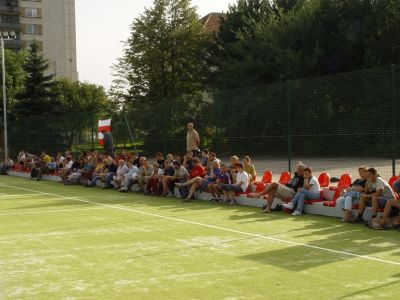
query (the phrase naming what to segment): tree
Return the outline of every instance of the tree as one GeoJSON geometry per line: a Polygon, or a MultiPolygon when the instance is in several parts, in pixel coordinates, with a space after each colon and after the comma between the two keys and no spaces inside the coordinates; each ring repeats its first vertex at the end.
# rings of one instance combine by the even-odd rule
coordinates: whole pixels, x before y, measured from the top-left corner
{"type": "Polygon", "coordinates": [[[201,104],[201,95],[207,75],[209,69],[206,62],[207,55],[206,38],[195,10],[191,5],[191,0],[155,0],[151,8],[145,10],[143,14],[135,19],[131,27],[131,34],[125,45],[125,52],[115,69],[116,75],[112,91],[113,98],[128,105],[127,110],[135,116],[135,123],[133,127],[141,129],[148,134],[174,133],[166,121],[171,118],[166,111],[173,107],[185,118],[189,118],[196,111],[196,107],[201,104]]]}
{"type": "Polygon", "coordinates": [[[73,82],[66,79],[63,79],[57,82],[58,98],[63,114],[57,117],[57,121],[53,126],[57,126],[58,130],[64,141],[68,149],[71,149],[74,139],[78,137],[86,129],[92,129],[93,124],[100,114],[107,109],[108,99],[103,87],[94,84],[78,82],[73,82]]]}
{"type": "MultiPolygon", "coordinates": [[[[5,55],[6,77],[7,105],[8,111],[12,111],[16,100],[16,95],[22,92],[24,88],[24,83],[26,76],[25,70],[23,68],[24,63],[27,57],[27,51],[23,50],[16,52],[5,48],[5,55]]],[[[3,106],[1,106],[0,111],[3,112],[3,106]]],[[[2,84],[0,90],[2,96],[2,84]]],[[[2,74],[0,69],[0,79],[2,74]]]]}
{"type": "Polygon", "coordinates": [[[17,116],[24,117],[30,117],[50,115],[60,111],[58,105],[54,100],[56,99],[56,94],[54,90],[55,86],[55,82],[53,80],[53,75],[47,75],[45,74],[49,67],[48,62],[44,59],[42,54],[39,52],[37,43],[33,42],[29,51],[28,56],[23,66],[26,76],[24,83],[24,90],[16,95],[15,112],[17,116]]]}

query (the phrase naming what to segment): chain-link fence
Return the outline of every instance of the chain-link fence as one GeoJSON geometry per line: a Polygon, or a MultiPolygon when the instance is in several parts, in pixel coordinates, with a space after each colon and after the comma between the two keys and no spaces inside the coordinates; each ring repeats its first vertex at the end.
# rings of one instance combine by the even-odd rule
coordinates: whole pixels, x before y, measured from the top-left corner
{"type": "MultiPolygon", "coordinates": [[[[203,147],[216,152],[221,157],[228,157],[232,155],[251,155],[260,172],[269,169],[276,173],[286,170],[293,170],[296,161],[301,160],[311,165],[317,171],[327,171],[338,177],[346,171],[356,175],[356,170],[359,165],[376,166],[383,177],[389,177],[399,170],[397,163],[399,144],[398,140],[400,103],[399,93],[400,85],[400,66],[387,66],[384,67],[334,75],[303,79],[226,91],[208,92],[197,98],[177,99],[162,99],[150,105],[137,105],[111,115],[114,140],[118,148],[133,149],[151,157],[157,151],[168,153],[183,153],[185,149],[186,123],[192,121],[200,134],[203,147]]],[[[51,120],[47,118],[31,120],[13,120],[10,127],[10,144],[14,152],[20,149],[36,151],[40,148],[54,151],[72,147],[77,150],[97,147],[97,119],[101,116],[94,116],[91,111],[51,120]]]]}

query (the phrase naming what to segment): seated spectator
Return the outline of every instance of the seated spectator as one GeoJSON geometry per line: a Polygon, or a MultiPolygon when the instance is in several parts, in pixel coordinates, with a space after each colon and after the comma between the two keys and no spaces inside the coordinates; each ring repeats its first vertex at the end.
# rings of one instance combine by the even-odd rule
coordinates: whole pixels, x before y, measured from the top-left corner
{"type": "Polygon", "coordinates": [[[78,183],[81,181],[82,173],[84,169],[87,162],[87,159],[85,158],[80,158],[79,162],[74,162],[72,169],[69,176],[67,178],[67,182],[66,180],[65,185],[77,184],[78,183]]]}
{"type": "Polygon", "coordinates": [[[400,175],[399,175],[397,180],[393,183],[393,189],[395,193],[400,194],[400,175]]]}
{"type": "Polygon", "coordinates": [[[236,180],[234,184],[225,184],[221,185],[221,188],[225,196],[227,203],[228,204],[232,205],[236,205],[237,203],[236,199],[235,198],[235,193],[242,193],[246,192],[249,185],[249,175],[244,171],[244,167],[242,163],[238,163],[236,169],[237,167],[237,173],[236,180]]]}
{"type": "Polygon", "coordinates": [[[141,157],[142,165],[139,170],[139,182],[138,180],[139,186],[139,192],[144,192],[144,186],[147,182],[151,176],[153,172],[153,168],[149,165],[146,157],[141,157]]]}
{"type": "Polygon", "coordinates": [[[153,172],[147,183],[146,190],[146,194],[157,195],[159,195],[160,189],[159,190],[160,180],[161,180],[164,173],[163,169],[159,167],[159,164],[157,163],[156,162],[153,166],[153,172]]]}
{"type": "Polygon", "coordinates": [[[56,171],[57,169],[57,164],[53,156],[51,159],[51,162],[47,164],[48,168],[50,172],[50,173],[56,171]]]}
{"type": "Polygon", "coordinates": [[[49,174],[49,171],[48,164],[51,163],[51,157],[48,155],[43,151],[41,153],[41,165],[38,170],[38,176],[36,180],[41,180],[43,175],[49,174]]]}
{"type": "Polygon", "coordinates": [[[228,170],[231,177],[231,180],[234,182],[236,180],[237,170],[236,166],[239,162],[240,163],[238,156],[235,155],[230,157],[230,165],[228,166],[228,170]]]}
{"type": "Polygon", "coordinates": [[[172,168],[172,165],[174,158],[173,154],[169,153],[171,154],[168,154],[166,159],[170,162],[172,168]]]}
{"type": "Polygon", "coordinates": [[[90,156],[90,158],[88,157],[84,167],[81,173],[81,183],[85,186],[87,186],[90,181],[92,177],[92,175],[96,167],[95,158],[94,156],[90,156]]]}
{"type": "Polygon", "coordinates": [[[207,166],[208,160],[209,150],[207,149],[203,149],[201,152],[201,156],[200,161],[201,159],[201,165],[206,168],[207,166]]]}
{"type": "Polygon", "coordinates": [[[358,205],[360,197],[365,191],[367,180],[367,167],[360,167],[358,170],[360,178],[356,179],[351,185],[345,192],[342,196],[337,199],[337,205],[344,213],[342,221],[345,222],[349,222],[353,221],[353,217],[352,210],[353,205],[358,205]]]}
{"type": "MultiPolygon", "coordinates": [[[[173,163],[174,170],[174,174],[173,178],[170,182],[170,189],[172,192],[172,196],[173,194],[174,185],[176,182],[181,183],[186,183],[190,176],[188,170],[183,166],[182,166],[180,162],[175,160],[173,163]]],[[[182,187],[181,189],[180,187],[180,198],[185,200],[188,194],[188,190],[186,187],[182,187]]]]}
{"type": "Polygon", "coordinates": [[[173,195],[174,191],[174,187],[172,184],[172,190],[170,189],[171,185],[171,183],[174,179],[174,176],[175,170],[173,166],[173,162],[171,162],[168,160],[167,159],[164,163],[164,174],[162,178],[162,184],[163,188],[162,195],[164,196],[173,195]],[[171,165],[172,163],[172,167],[171,165]]]}
{"type": "Polygon", "coordinates": [[[272,210],[272,205],[275,198],[281,199],[285,201],[289,201],[294,197],[298,190],[298,189],[303,187],[304,183],[304,172],[305,166],[300,162],[297,167],[297,171],[294,175],[292,179],[285,185],[283,185],[277,182],[274,182],[266,186],[263,192],[257,193],[252,193],[247,196],[253,198],[259,198],[264,196],[264,199],[267,200],[267,205],[263,207],[263,213],[270,213],[272,210]]]}
{"type": "Polygon", "coordinates": [[[118,162],[118,167],[115,175],[113,178],[114,184],[115,182],[116,189],[120,189],[125,178],[125,173],[126,175],[129,171],[129,169],[128,167],[123,159],[120,159],[118,162]]]}
{"type": "Polygon", "coordinates": [[[164,166],[164,160],[165,162],[164,156],[162,152],[157,152],[156,155],[156,161],[160,169],[161,167],[161,170],[164,166]]]}
{"type": "Polygon", "coordinates": [[[106,166],[108,163],[107,159],[101,160],[103,161],[98,162],[93,173],[92,172],[92,177],[90,181],[91,182],[84,186],[89,187],[94,187],[99,179],[101,179],[101,175],[102,176],[109,172],[108,171],[106,168],[106,166]]]}
{"type": "Polygon", "coordinates": [[[58,155],[57,153],[56,159],[57,169],[60,169],[64,168],[64,164],[65,158],[60,151],[59,153],[58,151],[58,155]]]}
{"type": "Polygon", "coordinates": [[[386,227],[385,226],[388,222],[389,218],[394,217],[399,215],[400,207],[400,200],[396,198],[395,198],[387,201],[385,206],[382,218],[382,227],[386,227]]]}
{"type": "Polygon", "coordinates": [[[207,164],[207,168],[206,169],[207,171],[211,171],[212,170],[214,161],[216,161],[220,164],[221,164],[221,160],[220,160],[216,157],[216,153],[212,152],[209,152],[207,164]]]}
{"type": "Polygon", "coordinates": [[[193,157],[193,152],[188,150],[184,156],[182,165],[190,172],[194,166],[193,157]]]}
{"type": "MultiPolygon", "coordinates": [[[[101,178],[101,181],[104,181],[104,185],[103,189],[107,189],[112,188],[112,182],[117,174],[118,169],[119,167],[112,158],[108,158],[107,160],[108,162],[106,166],[107,170],[107,172],[104,178],[105,179],[101,178]]],[[[124,162],[122,159],[122,166],[124,166],[124,162]]]]}
{"type": "Polygon", "coordinates": [[[30,164],[31,170],[30,178],[33,179],[38,179],[39,171],[42,165],[41,158],[35,157],[33,157],[30,164]]]}
{"type": "Polygon", "coordinates": [[[71,171],[73,167],[74,163],[73,159],[69,156],[65,159],[65,161],[64,168],[58,170],[58,174],[61,179],[61,182],[59,183],[64,183],[64,185],[67,181],[67,178],[71,171]]]}
{"type": "Polygon", "coordinates": [[[26,155],[24,150],[21,150],[18,155],[17,160],[19,165],[20,171],[24,170],[26,167],[27,156],[26,155]]]}
{"type": "Polygon", "coordinates": [[[315,200],[320,198],[320,194],[321,190],[320,185],[317,178],[312,175],[311,168],[304,168],[304,187],[298,189],[298,191],[291,202],[283,204],[283,206],[289,209],[296,209],[292,214],[293,216],[297,216],[302,214],[303,209],[305,200],[315,200]]]}
{"type": "Polygon", "coordinates": [[[179,161],[181,165],[183,164],[184,160],[183,156],[180,154],[175,154],[175,156],[174,160],[179,161]]]}
{"type": "Polygon", "coordinates": [[[1,164],[0,169],[0,175],[7,175],[7,173],[11,168],[14,164],[14,163],[9,157],[4,161],[5,162],[1,164]]]}
{"type": "Polygon", "coordinates": [[[378,175],[377,170],[373,168],[369,168],[367,172],[366,194],[361,195],[359,202],[359,212],[357,218],[353,221],[357,223],[364,223],[363,215],[365,210],[368,205],[372,204],[371,215],[371,219],[376,218],[379,208],[385,208],[387,201],[395,198],[395,194],[389,184],[378,175]]]}
{"type": "Polygon", "coordinates": [[[250,178],[250,182],[252,182],[256,181],[256,176],[257,176],[255,168],[251,163],[251,160],[249,156],[245,156],[243,160],[243,162],[244,170],[249,174],[250,178]]]}
{"type": "Polygon", "coordinates": [[[223,193],[221,187],[221,185],[225,184],[227,185],[231,184],[231,178],[227,167],[225,164],[221,164],[220,167],[220,171],[218,176],[215,182],[213,182],[208,185],[208,189],[212,196],[211,202],[218,203],[223,201],[221,197],[221,193],[223,193]]]}
{"type": "MultiPolygon", "coordinates": [[[[193,168],[190,173],[190,177],[189,178],[190,180],[184,183],[175,183],[176,186],[180,188],[181,192],[184,188],[191,186],[189,192],[187,196],[183,201],[184,202],[191,202],[192,199],[196,190],[200,187],[204,180],[206,173],[204,168],[201,164],[200,160],[198,158],[194,158],[193,161],[193,168]]],[[[187,192],[186,191],[181,194],[187,194],[187,192]]]]}
{"type": "Polygon", "coordinates": [[[132,160],[129,160],[127,163],[128,171],[125,175],[124,173],[124,179],[122,183],[122,187],[118,190],[121,192],[128,192],[131,188],[138,180],[139,175],[139,171],[138,167],[134,164],[132,160]]]}

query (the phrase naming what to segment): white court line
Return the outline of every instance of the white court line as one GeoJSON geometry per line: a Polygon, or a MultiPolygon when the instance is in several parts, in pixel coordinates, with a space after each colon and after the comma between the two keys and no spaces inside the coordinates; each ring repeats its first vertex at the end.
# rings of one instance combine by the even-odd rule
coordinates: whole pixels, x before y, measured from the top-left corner
{"type": "Polygon", "coordinates": [[[45,211],[29,212],[10,213],[0,213],[0,216],[22,215],[41,214],[49,213],[66,212],[84,211],[93,210],[97,210],[106,209],[106,207],[90,207],[92,208],[88,208],[84,209],[85,208],[79,209],[68,209],[50,210],[45,211]]]}
{"type": "Polygon", "coordinates": [[[178,222],[200,226],[238,234],[272,241],[282,243],[323,251],[332,253],[364,259],[393,265],[400,266],[400,262],[395,262],[387,260],[376,258],[369,256],[365,255],[361,255],[348,252],[331,249],[312,245],[270,237],[259,234],[255,234],[222,227],[187,220],[170,217],[165,216],[146,212],[139,211],[125,207],[118,206],[99,203],[87,200],[79,199],[76,197],[70,197],[49,193],[28,189],[8,185],[0,184],[0,186],[12,188],[41,194],[46,195],[54,196],[84,203],[88,203],[100,206],[124,211],[133,212],[137,214],[145,215],[178,222]]]}

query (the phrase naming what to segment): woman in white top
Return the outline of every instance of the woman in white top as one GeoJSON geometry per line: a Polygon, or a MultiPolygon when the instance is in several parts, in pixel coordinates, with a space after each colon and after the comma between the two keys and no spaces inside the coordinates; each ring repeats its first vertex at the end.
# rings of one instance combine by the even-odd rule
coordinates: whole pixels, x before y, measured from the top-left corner
{"type": "Polygon", "coordinates": [[[305,200],[315,200],[320,198],[320,185],[316,177],[312,176],[312,172],[310,168],[304,168],[304,188],[299,188],[298,191],[292,200],[293,201],[286,204],[283,204],[283,206],[289,209],[296,208],[292,215],[294,216],[301,215],[303,210],[305,200]]]}

